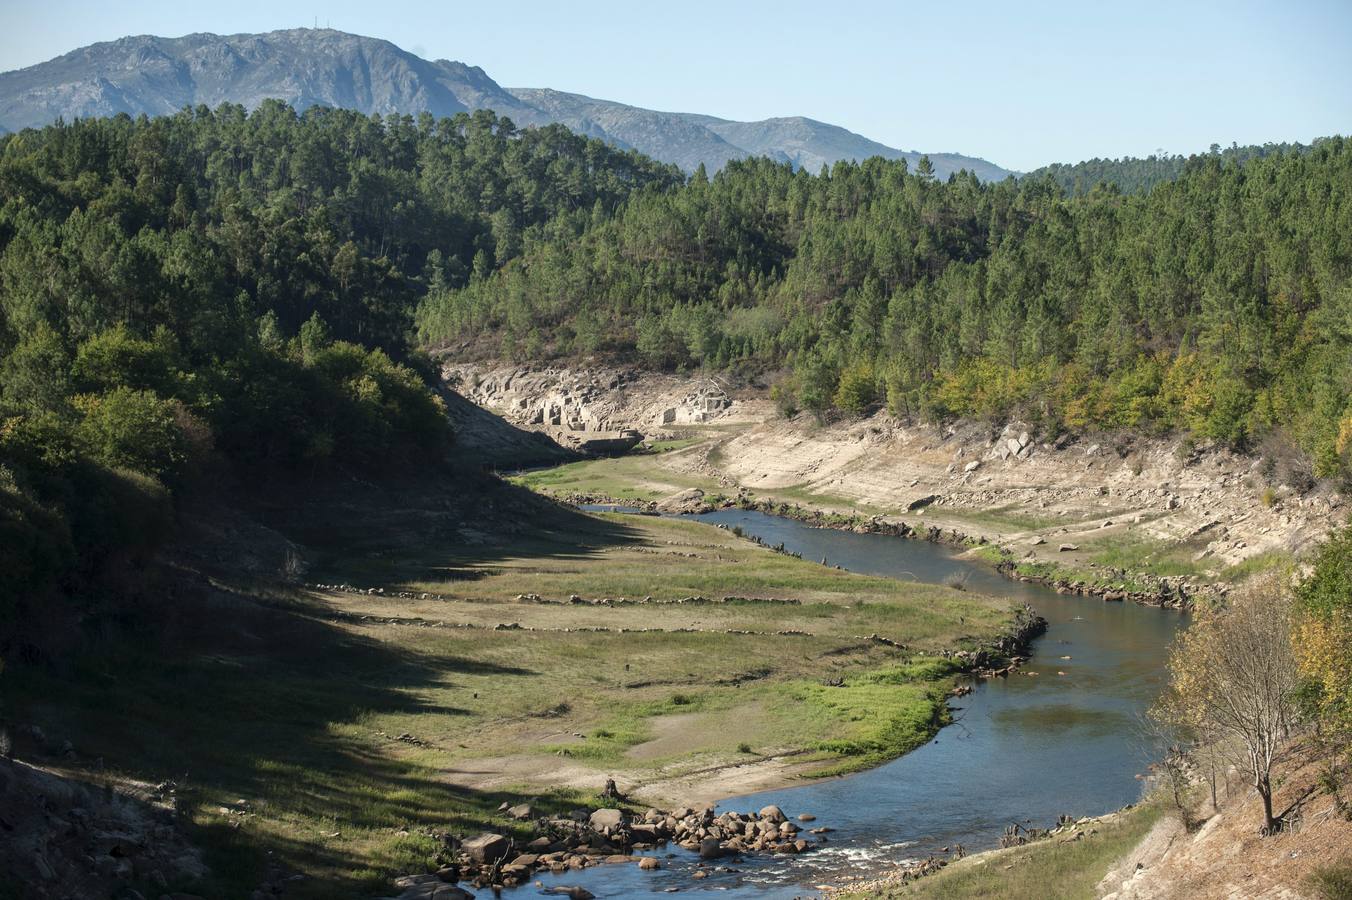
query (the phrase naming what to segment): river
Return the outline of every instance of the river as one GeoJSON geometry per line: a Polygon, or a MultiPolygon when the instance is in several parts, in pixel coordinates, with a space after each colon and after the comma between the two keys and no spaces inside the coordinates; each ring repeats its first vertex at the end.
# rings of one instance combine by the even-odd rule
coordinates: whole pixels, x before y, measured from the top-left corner
{"type": "Polygon", "coordinates": [[[1042,586],[1009,580],[983,564],[958,558],[953,548],[905,538],[816,528],[759,512],[730,509],[697,516],[700,521],[732,527],[802,556],[861,573],[937,583],[959,573],[969,589],[1028,602],[1050,623],[1019,675],[988,681],[952,703],[955,721],[926,745],[894,761],[863,773],[727,799],[719,807],[750,812],[774,802],[791,817],[808,812],[817,817],[813,825],[833,828],[823,848],[800,856],[746,857],[735,872],[717,871],[700,881],[689,878],[696,857],[680,848],[665,848],[656,855],[677,854],[656,872],[639,871],[636,866],[605,866],[540,880],[546,885],[581,885],[600,897],[642,896],[678,888],[681,893],[714,891],[721,897],[772,900],[815,895],[816,884],[839,882],[839,875],[875,873],[889,863],[921,857],[961,842],[969,852],[993,848],[1011,822],[1050,828],[1059,814],[1098,816],[1139,800],[1148,763],[1159,755],[1143,726],[1145,711],[1162,689],[1167,649],[1185,617],[1174,610],[1060,595],[1042,586]]]}

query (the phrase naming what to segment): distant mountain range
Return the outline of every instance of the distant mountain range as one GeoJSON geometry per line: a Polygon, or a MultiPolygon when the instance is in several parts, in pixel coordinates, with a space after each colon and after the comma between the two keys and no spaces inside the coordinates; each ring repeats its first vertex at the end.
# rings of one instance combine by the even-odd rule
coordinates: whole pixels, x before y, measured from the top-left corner
{"type": "MultiPolygon", "coordinates": [[[[383,40],[326,29],[296,29],[259,34],[230,35],[194,34],[178,38],[135,36],[84,47],[44,63],[0,75],[0,128],[10,131],[46,125],[56,120],[118,114],[169,114],[190,105],[233,102],[252,108],[268,98],[281,98],[299,109],[318,104],[384,114],[429,112],[439,117],[488,108],[522,126],[560,123],[576,131],[693,171],[702,162],[711,172],[738,158],[766,156],[812,170],[845,159],[860,160],[874,155],[917,163],[922,153],[888,147],[840,127],[802,117],[736,122],[698,114],[661,112],[549,89],[504,89],[480,68],[446,60],[428,61],[383,40]]],[[[999,180],[1013,173],[985,160],[951,153],[928,153],[939,177],[966,168],[984,180],[999,180]]]]}

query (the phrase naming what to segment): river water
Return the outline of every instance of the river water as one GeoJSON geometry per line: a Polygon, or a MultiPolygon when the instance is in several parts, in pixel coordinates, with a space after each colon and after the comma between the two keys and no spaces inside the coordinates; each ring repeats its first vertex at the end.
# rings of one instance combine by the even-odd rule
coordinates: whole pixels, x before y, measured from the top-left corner
{"type": "Polygon", "coordinates": [[[581,885],[599,897],[645,896],[678,888],[680,893],[716,892],[719,897],[771,899],[814,896],[816,884],[839,883],[841,874],[865,874],[960,843],[970,852],[997,847],[1001,833],[1012,822],[1050,828],[1060,814],[1095,817],[1139,800],[1147,765],[1159,755],[1142,724],[1145,711],[1162,689],[1167,649],[1184,618],[1178,611],[1062,595],[1044,587],[1010,580],[982,564],[957,558],[953,549],[919,540],[816,528],[754,511],[722,510],[697,517],[700,521],[734,527],[801,556],[862,573],[939,583],[957,573],[965,577],[967,589],[1030,603],[1050,624],[1020,674],[981,683],[972,694],[952,701],[955,722],[925,746],[880,767],[854,775],[728,799],[719,807],[750,812],[774,802],[790,817],[809,812],[817,817],[810,827],[830,826],[825,847],[800,856],[746,857],[735,872],[716,871],[700,881],[689,878],[696,858],[680,848],[663,848],[664,867],[652,873],[614,864],[540,880],[546,885],[581,885]]]}

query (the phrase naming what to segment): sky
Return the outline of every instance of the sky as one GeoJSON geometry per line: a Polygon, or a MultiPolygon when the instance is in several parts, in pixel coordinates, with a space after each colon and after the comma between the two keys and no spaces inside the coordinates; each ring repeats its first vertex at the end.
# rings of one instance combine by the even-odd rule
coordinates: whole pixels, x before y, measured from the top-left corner
{"type": "Polygon", "coordinates": [[[74,0],[4,0],[0,5],[0,72],[32,65],[87,44],[133,34],[239,33],[318,25],[383,38],[420,55],[476,64],[506,87],[549,87],[655,109],[705,113],[739,121],[795,114],[831,122],[898,149],[965,153],[1023,172],[1051,162],[1206,150],[1212,144],[1308,141],[1318,136],[1352,133],[1352,0],[1182,0],[916,3],[687,0],[679,4],[570,0],[542,2],[431,0],[292,2],[285,0],[82,2],[74,0]]]}

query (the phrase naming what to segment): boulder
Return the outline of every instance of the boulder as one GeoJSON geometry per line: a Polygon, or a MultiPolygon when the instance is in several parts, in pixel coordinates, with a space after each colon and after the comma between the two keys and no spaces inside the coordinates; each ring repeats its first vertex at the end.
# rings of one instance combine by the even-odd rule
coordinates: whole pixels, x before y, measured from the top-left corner
{"type": "Polygon", "coordinates": [[[598,830],[617,827],[624,822],[625,815],[622,810],[611,808],[597,810],[590,815],[589,822],[592,828],[598,830]]]}
{"type": "Polygon", "coordinates": [[[724,850],[720,842],[717,838],[705,838],[699,842],[699,855],[701,859],[707,860],[720,859],[724,854],[724,850]]]}
{"type": "Polygon", "coordinates": [[[566,897],[570,900],[594,900],[595,895],[586,889],[579,886],[557,886],[545,889],[544,893],[566,897]]]}
{"type": "Polygon", "coordinates": [[[504,858],[510,850],[511,844],[510,839],[502,835],[493,833],[485,833],[464,842],[461,848],[475,861],[482,864],[491,864],[504,858]]]}
{"type": "Polygon", "coordinates": [[[700,511],[705,505],[705,500],[703,491],[697,488],[691,488],[666,497],[657,503],[657,509],[662,512],[677,513],[687,513],[700,511]]]}
{"type": "Polygon", "coordinates": [[[455,885],[443,885],[435,889],[431,900],[475,900],[475,895],[455,885]]]}
{"type": "Polygon", "coordinates": [[[395,879],[394,883],[395,887],[402,889],[424,884],[440,884],[440,879],[435,874],[422,874],[418,875],[403,876],[395,879]]]}
{"type": "Polygon", "coordinates": [[[528,803],[523,803],[509,808],[506,812],[511,818],[519,820],[527,820],[533,818],[535,814],[532,806],[528,803]]]}
{"type": "Polygon", "coordinates": [[[759,810],[758,817],[761,819],[776,822],[782,822],[786,821],[786,817],[780,808],[776,805],[769,805],[759,810]]]}
{"type": "Polygon", "coordinates": [[[660,869],[661,865],[659,860],[653,857],[645,857],[639,860],[638,867],[642,870],[648,871],[660,869]]]}

